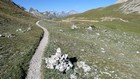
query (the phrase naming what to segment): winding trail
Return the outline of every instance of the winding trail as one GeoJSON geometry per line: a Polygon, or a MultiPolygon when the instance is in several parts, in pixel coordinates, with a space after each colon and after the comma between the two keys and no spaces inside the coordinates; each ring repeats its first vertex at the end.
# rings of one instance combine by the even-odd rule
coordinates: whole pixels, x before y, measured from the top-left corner
{"type": "Polygon", "coordinates": [[[35,52],[35,53],[32,58],[30,62],[30,63],[27,75],[26,79],[41,79],[41,66],[43,54],[45,50],[46,45],[47,47],[48,42],[48,38],[49,34],[46,28],[45,28],[40,25],[39,24],[40,21],[37,21],[36,24],[37,26],[43,29],[44,33],[42,40],[41,40],[39,45],[35,52]]]}

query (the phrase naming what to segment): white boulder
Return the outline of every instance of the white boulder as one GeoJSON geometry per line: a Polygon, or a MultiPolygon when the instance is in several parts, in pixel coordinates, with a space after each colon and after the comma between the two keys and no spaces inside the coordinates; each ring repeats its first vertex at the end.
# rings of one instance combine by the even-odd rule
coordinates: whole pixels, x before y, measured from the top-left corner
{"type": "Polygon", "coordinates": [[[91,26],[90,25],[87,29],[92,31],[93,30],[91,26]]]}
{"type": "Polygon", "coordinates": [[[68,56],[68,54],[66,54],[62,55],[61,50],[60,48],[57,48],[55,55],[50,56],[52,57],[46,58],[45,59],[47,66],[45,66],[49,69],[56,69],[60,71],[61,72],[65,72],[69,70],[69,69],[73,67],[73,65],[69,59],[68,56]]]}
{"type": "Polygon", "coordinates": [[[75,25],[72,25],[71,28],[72,30],[77,29],[78,29],[80,28],[75,25]]]}

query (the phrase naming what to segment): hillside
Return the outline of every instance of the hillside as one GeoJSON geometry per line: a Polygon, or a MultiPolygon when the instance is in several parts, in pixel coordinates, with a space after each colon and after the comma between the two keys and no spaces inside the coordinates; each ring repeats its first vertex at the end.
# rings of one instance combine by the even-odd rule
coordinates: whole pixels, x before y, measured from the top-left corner
{"type": "MultiPolygon", "coordinates": [[[[50,69],[46,66],[49,65],[45,60],[43,66],[44,67],[43,72],[44,70],[44,79],[139,79],[140,77],[139,72],[140,74],[140,61],[139,63],[140,57],[140,14],[136,11],[128,13],[124,13],[126,12],[122,9],[126,7],[128,11],[130,8],[135,11],[135,8],[130,6],[131,4],[139,0],[119,0],[118,4],[115,4],[107,7],[90,10],[83,13],[79,14],[72,15],[61,19],[59,19],[56,21],[45,21],[43,20],[40,24],[48,29],[48,30],[50,34],[50,39],[48,47],[46,50],[46,54],[45,55],[47,59],[50,55],[55,55],[55,50],[60,47],[62,50],[62,54],[68,54],[70,58],[71,57],[76,57],[78,61],[74,64],[74,68],[69,70],[64,74],[59,71],[55,67],[51,69],[50,69]],[[91,68],[88,73],[84,72],[84,67],[83,69],[78,67],[78,62],[81,62],[79,61],[83,61],[91,68]],[[128,4],[130,7],[127,7],[128,4]]],[[[89,67],[85,67],[85,69],[87,68],[89,67]]]]}
{"type": "Polygon", "coordinates": [[[140,28],[139,26],[140,22],[139,24],[140,19],[140,15],[137,10],[140,10],[136,8],[139,8],[139,3],[138,1],[140,0],[133,0],[135,1],[131,0],[133,1],[129,1],[113,5],[105,7],[94,9],[84,12],[84,13],[72,15],[62,19],[62,20],[73,21],[82,21],[86,20],[89,21],[89,20],[94,22],[95,25],[100,26],[108,27],[114,29],[122,30],[124,31],[139,32],[140,28]],[[137,4],[137,7],[132,6],[135,4],[137,4]],[[131,12],[126,14],[127,10],[128,11],[131,12]],[[130,8],[132,10],[130,11],[129,10],[130,8]],[[128,27],[130,28],[127,28],[128,27]]]}
{"type": "Polygon", "coordinates": [[[75,22],[75,25],[79,28],[72,28],[73,24],[72,22],[54,22],[42,21],[40,24],[48,29],[48,30],[50,34],[50,38],[48,39],[52,39],[49,42],[48,48],[46,49],[45,56],[48,57],[51,55],[55,55],[55,51],[59,46],[62,50],[62,54],[68,54],[70,58],[71,57],[76,57],[78,61],[78,62],[83,61],[88,65],[90,66],[91,70],[87,73],[84,72],[82,68],[78,68],[77,63],[75,63],[74,69],[71,69],[66,72],[66,74],[61,73],[61,72],[56,69],[50,69],[45,66],[47,66],[44,60],[43,68],[44,74],[44,79],[139,79],[140,77],[139,73],[140,73],[139,68],[140,70],[140,61],[139,63],[140,57],[140,34],[138,33],[122,31],[112,29],[103,27],[94,27],[94,25],[88,25],[93,23],[88,22],[75,22]],[[89,29],[90,26],[93,26],[92,29],[89,29]],[[70,76],[74,74],[74,78],[70,76]]]}
{"type": "Polygon", "coordinates": [[[29,63],[29,62],[31,58],[34,53],[34,51],[36,48],[39,42],[42,35],[43,31],[35,25],[35,23],[38,19],[33,17],[33,16],[26,12],[25,12],[23,7],[17,5],[9,0],[1,0],[0,3],[0,78],[3,79],[23,79],[25,78],[29,63]]]}

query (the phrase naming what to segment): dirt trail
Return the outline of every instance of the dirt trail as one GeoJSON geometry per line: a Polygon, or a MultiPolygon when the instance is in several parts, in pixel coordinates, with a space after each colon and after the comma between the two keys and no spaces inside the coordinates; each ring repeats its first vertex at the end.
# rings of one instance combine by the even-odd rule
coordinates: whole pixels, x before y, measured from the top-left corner
{"type": "Polygon", "coordinates": [[[26,79],[41,79],[41,65],[43,54],[44,50],[45,52],[45,47],[47,46],[48,42],[48,38],[49,34],[46,28],[45,28],[40,25],[39,26],[39,21],[37,21],[36,24],[38,27],[42,28],[44,32],[44,36],[43,36],[42,40],[41,40],[39,45],[35,52],[35,53],[32,58],[30,62],[30,63],[27,75],[26,79]]]}

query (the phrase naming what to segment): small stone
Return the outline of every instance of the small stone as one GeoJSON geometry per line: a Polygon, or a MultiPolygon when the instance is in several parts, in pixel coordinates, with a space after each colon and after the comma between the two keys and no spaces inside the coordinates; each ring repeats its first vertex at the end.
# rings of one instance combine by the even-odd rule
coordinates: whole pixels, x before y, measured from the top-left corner
{"type": "Polygon", "coordinates": [[[93,30],[91,26],[90,25],[87,29],[92,31],[93,30]]]}
{"type": "Polygon", "coordinates": [[[86,50],[82,49],[80,50],[83,52],[86,50]]]}
{"type": "Polygon", "coordinates": [[[104,50],[104,48],[101,48],[101,50],[104,50]]]}
{"type": "Polygon", "coordinates": [[[71,74],[70,77],[70,79],[77,79],[77,76],[73,74],[71,74]]]}
{"type": "Polygon", "coordinates": [[[95,34],[99,36],[100,34],[101,33],[97,33],[95,34]]]}
{"type": "Polygon", "coordinates": [[[64,32],[61,28],[59,31],[60,32],[64,32]]]}
{"type": "Polygon", "coordinates": [[[139,54],[140,52],[138,51],[135,53],[139,54]]]}
{"type": "Polygon", "coordinates": [[[76,29],[80,28],[75,25],[72,25],[71,28],[72,30],[76,29]]]}
{"type": "Polygon", "coordinates": [[[107,52],[103,50],[104,51],[100,51],[103,53],[107,52]]]}
{"type": "Polygon", "coordinates": [[[118,55],[125,56],[123,55],[125,54],[121,53],[118,55]]]}
{"type": "Polygon", "coordinates": [[[27,31],[33,30],[31,28],[31,27],[28,27],[27,31]]]}
{"type": "Polygon", "coordinates": [[[78,68],[82,68],[86,74],[88,72],[91,70],[90,65],[89,67],[86,63],[85,65],[85,62],[81,61],[79,62],[77,62],[77,64],[78,68]]]}

